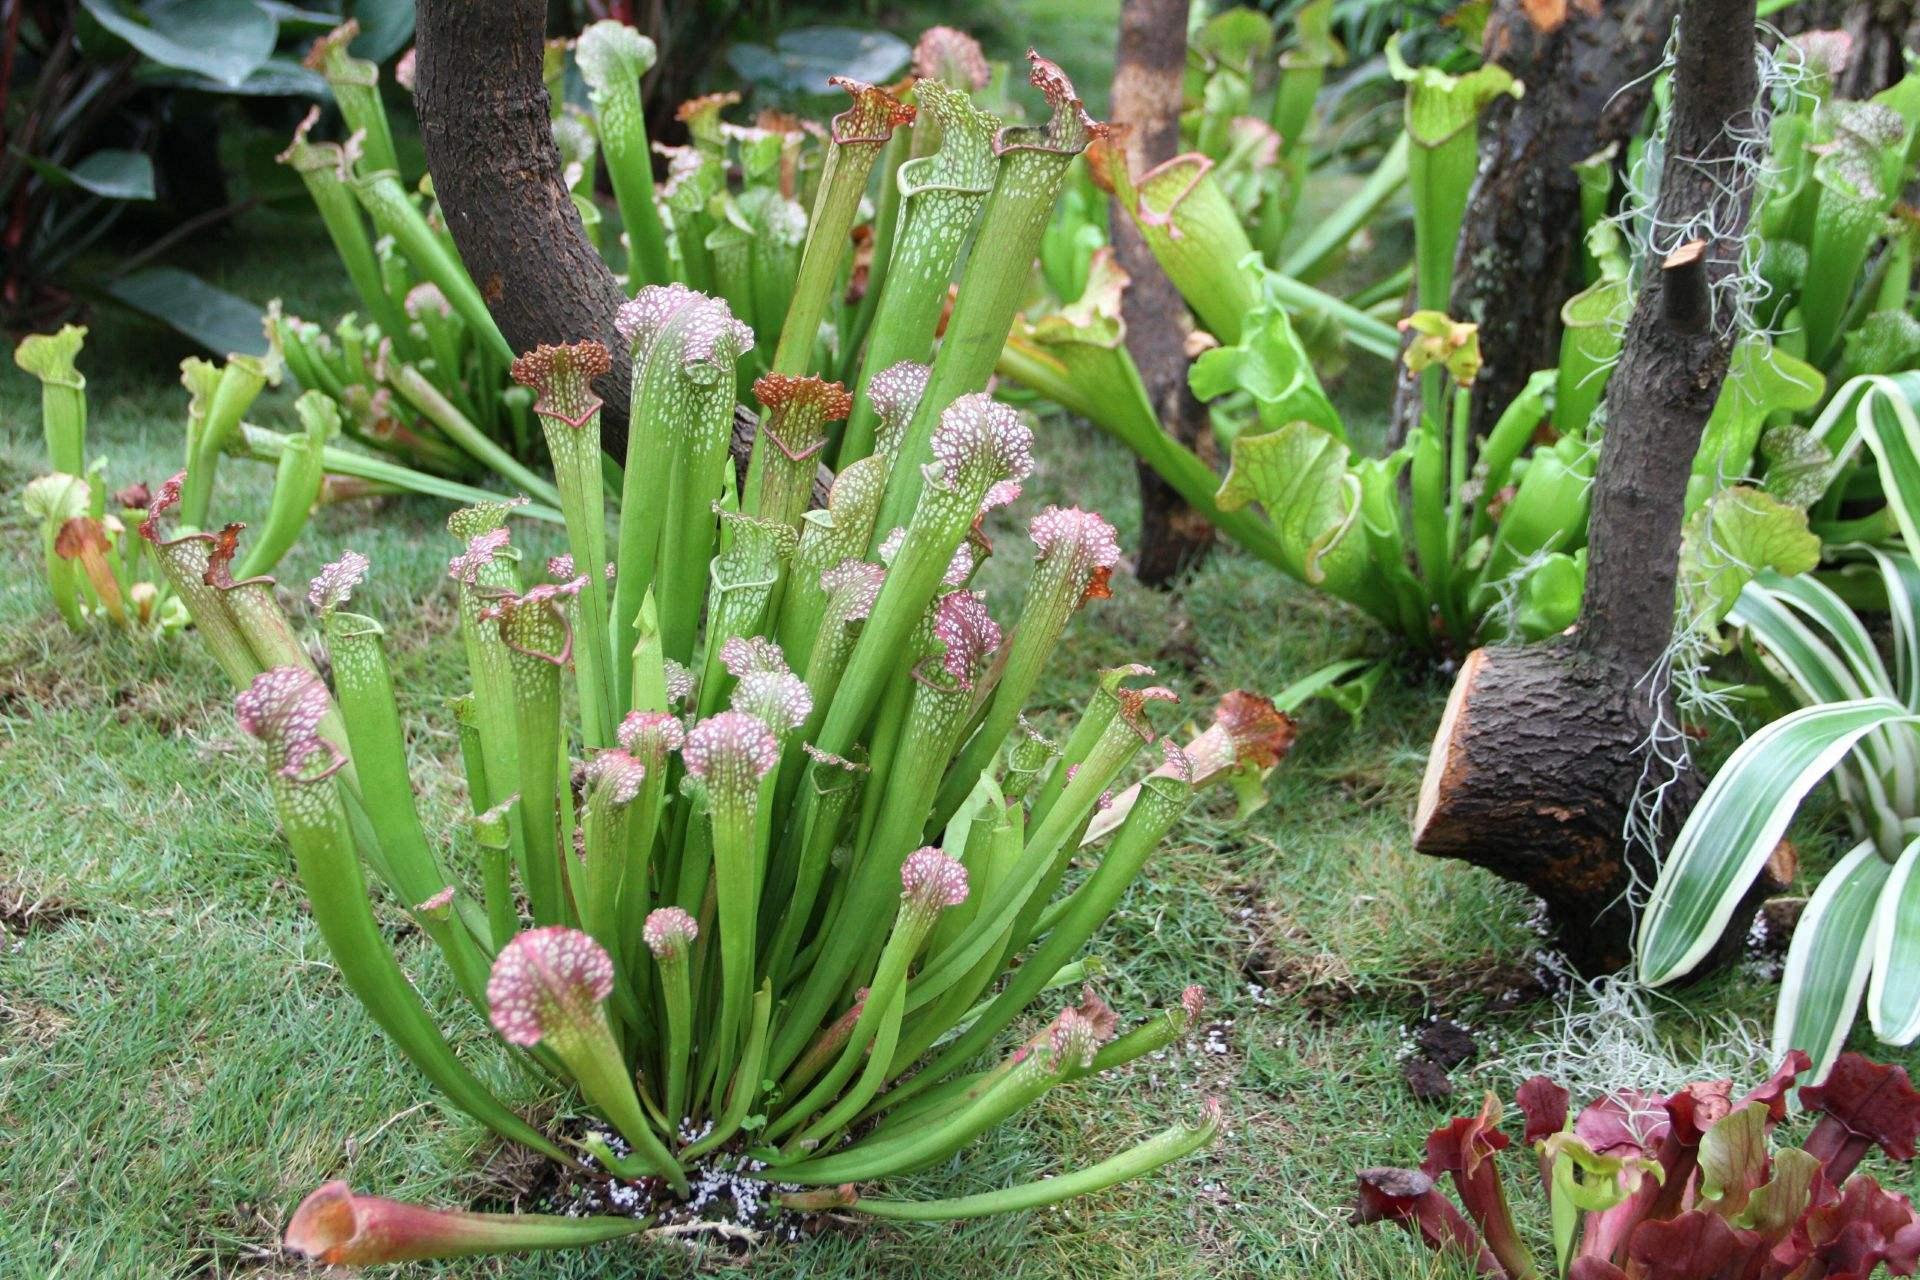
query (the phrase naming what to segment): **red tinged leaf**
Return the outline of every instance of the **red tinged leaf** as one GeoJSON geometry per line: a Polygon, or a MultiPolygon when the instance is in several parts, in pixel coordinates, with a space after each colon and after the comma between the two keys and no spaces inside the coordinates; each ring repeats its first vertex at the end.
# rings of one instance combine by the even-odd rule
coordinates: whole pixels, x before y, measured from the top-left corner
{"type": "Polygon", "coordinates": [[[1735,1229],[1714,1213],[1696,1210],[1669,1220],[1645,1221],[1634,1231],[1627,1250],[1635,1280],[1742,1280],[1761,1245],[1753,1233],[1735,1229]]]}
{"type": "Polygon", "coordinates": [[[1669,1138],[1687,1147],[1697,1147],[1709,1128],[1732,1111],[1732,1081],[1722,1081],[1689,1083],[1669,1096],[1664,1103],[1669,1122],[1669,1138]]]}
{"type": "Polygon", "coordinates": [[[1823,1162],[1828,1179],[1836,1185],[1843,1183],[1870,1147],[1877,1145],[1893,1159],[1904,1161],[1914,1159],[1916,1137],[1920,1135],[1920,1093],[1916,1093],[1904,1068],[1875,1062],[1855,1053],[1841,1054],[1823,1083],[1802,1087],[1799,1100],[1806,1109],[1824,1113],[1803,1147],[1823,1162]]]}
{"type": "Polygon", "coordinates": [[[1774,1252],[1777,1259],[1792,1249],[1794,1261],[1807,1260],[1817,1264],[1812,1274],[1831,1280],[1866,1280],[1882,1262],[1892,1275],[1912,1275],[1920,1261],[1920,1220],[1905,1196],[1885,1191],[1870,1177],[1862,1175],[1850,1179],[1838,1194],[1808,1212],[1789,1241],[1774,1252]]]}
{"type": "Polygon", "coordinates": [[[1612,1263],[1603,1259],[1594,1257],[1584,1257],[1573,1260],[1567,1276],[1567,1280],[1630,1280],[1627,1273],[1612,1263]]]}
{"type": "Polygon", "coordinates": [[[1800,1049],[1791,1049],[1769,1079],[1736,1102],[1735,1109],[1757,1101],[1768,1104],[1770,1123],[1777,1124],[1786,1117],[1787,1109],[1787,1095],[1800,1074],[1810,1069],[1812,1064],[1809,1056],[1800,1049]]]}
{"type": "Polygon", "coordinates": [[[1623,1090],[1605,1096],[1587,1105],[1574,1120],[1574,1132],[1596,1155],[1624,1158],[1649,1155],[1656,1149],[1671,1127],[1662,1098],[1634,1090],[1623,1090]]]}
{"type": "Polygon", "coordinates": [[[1389,1221],[1400,1224],[1437,1251],[1454,1251],[1474,1260],[1480,1275],[1506,1276],[1495,1256],[1482,1243],[1475,1229],[1435,1187],[1431,1178],[1418,1170],[1373,1167],[1357,1174],[1357,1201],[1350,1220],[1355,1226],[1389,1221]]]}
{"type": "Polygon", "coordinates": [[[1535,1273],[1533,1260],[1517,1235],[1495,1156],[1510,1144],[1510,1138],[1498,1128],[1503,1109],[1495,1093],[1488,1091],[1478,1115],[1454,1119],[1430,1134],[1421,1171],[1431,1178],[1443,1172],[1451,1175],[1460,1202],[1479,1229],[1489,1249],[1509,1274],[1526,1275],[1535,1273]]]}
{"type": "Polygon", "coordinates": [[[330,1181],[314,1191],[298,1207],[284,1234],[286,1249],[327,1265],[359,1266],[583,1245],[636,1233],[648,1225],[647,1219],[550,1217],[539,1215],[483,1214],[437,1210],[377,1197],[356,1195],[344,1181],[330,1181]]]}
{"type": "Polygon", "coordinates": [[[1523,1141],[1529,1145],[1564,1130],[1567,1118],[1570,1096],[1567,1090],[1543,1075],[1535,1075],[1523,1083],[1516,1095],[1516,1104],[1525,1119],[1523,1141]]]}

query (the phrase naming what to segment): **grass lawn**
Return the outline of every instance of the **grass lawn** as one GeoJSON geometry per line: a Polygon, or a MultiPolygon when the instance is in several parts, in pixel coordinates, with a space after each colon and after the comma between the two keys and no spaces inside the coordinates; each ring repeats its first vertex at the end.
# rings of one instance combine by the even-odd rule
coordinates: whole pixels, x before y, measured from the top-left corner
{"type": "MultiPolygon", "coordinates": [[[[276,1251],[276,1232],[300,1196],[330,1177],[405,1199],[499,1209],[522,1205],[540,1170],[436,1099],[345,991],[309,918],[260,779],[257,753],[232,722],[230,689],[190,636],[157,643],[65,631],[50,610],[18,492],[44,465],[34,384],[9,366],[0,375],[0,925],[0,1277],[275,1277],[309,1273],[276,1251]]],[[[950,1227],[832,1225],[804,1245],[766,1247],[749,1264],[757,1276],[1465,1278],[1399,1232],[1344,1223],[1355,1169],[1417,1162],[1425,1133],[1490,1086],[1504,1094],[1553,1047],[1561,1005],[1526,996],[1538,946],[1524,895],[1478,871],[1413,854],[1407,824],[1446,678],[1410,669],[1388,676],[1358,726],[1325,702],[1302,712],[1298,747],[1270,780],[1271,804],[1243,823],[1216,794],[1179,828],[1095,944],[1108,999],[1134,1017],[1201,981],[1212,995],[1208,1023],[1184,1046],[1112,1078],[1064,1089],[907,1190],[957,1195],[1092,1162],[1221,1096],[1230,1125],[1213,1149],[1148,1180],[1049,1211],[950,1227]],[[1472,1026],[1479,1057],[1454,1072],[1454,1103],[1417,1102],[1401,1079],[1410,1029],[1438,1014],[1472,1026]]],[[[1385,649],[1359,617],[1227,548],[1168,597],[1117,575],[1114,598],[1084,611],[1037,699],[1042,714],[1067,710],[1096,667],[1152,662],[1202,724],[1215,697],[1236,686],[1272,693],[1324,662],[1385,649]]],[[[279,574],[292,613],[311,572],[349,546],[375,561],[364,607],[387,624],[430,831],[447,831],[462,798],[447,698],[462,687],[441,505],[393,501],[325,509],[279,574]]],[[[185,412],[173,345],[153,330],[103,316],[81,364],[92,382],[92,452],[110,457],[110,483],[162,479],[177,468],[185,412]]],[[[1604,1044],[1594,1074],[1638,1062],[1646,1086],[1674,1085],[1692,1055],[1751,1076],[1736,1043],[1765,1022],[1774,988],[1735,971],[1662,1005],[1659,1043],[1623,1012],[1587,1018],[1570,1047],[1604,1044]]],[[[1108,512],[1130,545],[1137,523],[1132,459],[1084,426],[1054,416],[1039,426],[1040,471],[993,531],[1002,555],[983,572],[997,614],[1009,615],[1032,512],[1054,501],[1108,512]]],[[[351,304],[307,222],[256,215],[218,256],[225,287],[316,317],[351,304]]],[[[680,1275],[742,1266],[717,1244],[681,1241],[388,1273],[503,1277],[680,1275]]],[[[402,954],[464,1055],[516,1105],[544,1120],[561,1104],[521,1079],[395,910],[402,954]]],[[[214,503],[222,518],[259,517],[265,468],[228,461],[214,503]]],[[[291,418],[285,392],[264,399],[254,419],[281,426],[291,418]]]]}

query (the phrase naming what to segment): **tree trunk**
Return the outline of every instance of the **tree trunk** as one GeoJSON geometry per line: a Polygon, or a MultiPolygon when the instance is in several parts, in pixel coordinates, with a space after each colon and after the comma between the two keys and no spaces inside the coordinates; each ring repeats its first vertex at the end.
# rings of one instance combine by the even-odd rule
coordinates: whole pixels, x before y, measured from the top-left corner
{"type": "MultiPolygon", "coordinates": [[[[1117,213],[1111,219],[1116,260],[1132,281],[1121,298],[1128,353],[1138,368],[1157,418],[1173,436],[1211,461],[1212,443],[1206,411],[1188,387],[1185,304],[1128,218],[1117,213]]],[[[1114,122],[1127,128],[1124,143],[1128,168],[1136,174],[1173,157],[1180,150],[1179,122],[1186,57],[1187,0],[1123,0],[1111,106],[1114,122]]],[[[1216,536],[1211,525],[1147,464],[1137,465],[1142,506],[1142,530],[1135,576],[1148,585],[1163,586],[1204,557],[1216,536]]]]}
{"type": "MultiPolygon", "coordinates": [[[[625,293],[590,242],[562,179],[541,72],[547,6],[542,0],[419,0],[416,32],[416,102],[427,163],[452,239],[512,349],[593,338],[617,353],[626,349],[612,322],[625,293]]],[[[624,450],[630,375],[623,360],[595,385],[604,402],[603,438],[616,457],[624,450]]]]}
{"type": "MultiPolygon", "coordinates": [[[[1608,385],[1608,425],[1595,482],[1585,597],[1576,627],[1551,645],[1477,650],[1463,666],[1432,750],[1415,823],[1414,846],[1423,853],[1462,858],[1526,885],[1546,900],[1569,956],[1587,974],[1615,970],[1630,959],[1632,914],[1625,896],[1636,880],[1651,884],[1654,847],[1625,837],[1634,804],[1668,767],[1647,746],[1658,728],[1670,744],[1675,717],[1665,678],[1676,603],[1678,560],[1688,468],[1725,375],[1738,317],[1713,292],[1739,259],[1753,175],[1732,165],[1735,130],[1752,127],[1756,85],[1751,40],[1755,0],[1687,0],[1682,9],[1674,104],[1657,213],[1661,227],[1691,226],[1712,237],[1682,244],[1644,274],[1618,367],[1608,385]]],[[[1664,848],[1699,796],[1701,779],[1683,762],[1668,786],[1650,842],[1664,848]]]]}
{"type": "MultiPolygon", "coordinates": [[[[626,293],[590,241],[562,178],[541,71],[546,9],[542,0],[418,0],[416,27],[416,107],[435,193],[459,254],[513,350],[593,338],[617,353],[628,351],[613,322],[626,293]]],[[[630,373],[626,359],[615,359],[613,370],[594,384],[604,403],[601,438],[607,454],[624,459],[630,407],[630,373]]],[[[756,426],[753,413],[737,405],[732,455],[743,476],[756,426]]],[[[823,501],[828,474],[823,467],[815,485],[815,505],[823,501]]]]}
{"type": "MultiPolygon", "coordinates": [[[[1560,309],[1575,289],[1582,234],[1579,182],[1573,166],[1613,144],[1624,145],[1642,123],[1653,78],[1678,0],[1619,0],[1603,4],[1498,0],[1485,28],[1484,54],[1525,84],[1522,99],[1498,98],[1482,119],[1478,174],[1470,194],[1456,251],[1448,312],[1454,319],[1477,323],[1484,363],[1474,386],[1472,434],[1484,436],[1533,371],[1557,364],[1561,336],[1560,309]]],[[[1403,440],[1420,413],[1418,381],[1402,375],[1396,390],[1393,423],[1396,440],[1403,440]]]]}

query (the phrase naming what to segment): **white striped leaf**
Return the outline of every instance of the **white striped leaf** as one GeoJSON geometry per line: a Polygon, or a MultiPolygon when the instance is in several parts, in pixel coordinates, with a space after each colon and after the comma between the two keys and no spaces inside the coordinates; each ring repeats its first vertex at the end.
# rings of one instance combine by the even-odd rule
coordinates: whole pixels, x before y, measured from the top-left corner
{"type": "Polygon", "coordinates": [[[1908,843],[1879,893],[1874,930],[1873,967],[1868,994],[1869,1017],[1876,1033],[1884,1043],[1906,1045],[1920,1035],[1920,874],[1914,874],[1920,865],[1920,838],[1908,843]]]}
{"type": "Polygon", "coordinates": [[[1657,987],[1690,972],[1715,945],[1739,902],[1772,853],[1805,795],[1845,757],[1859,739],[1879,726],[1916,721],[1902,704],[1885,698],[1869,698],[1800,709],[1766,726],[1746,741],[1712,780],[1675,842],[1663,866],[1640,926],[1637,949],[1640,981],[1657,987]]]}
{"type": "Polygon", "coordinates": [[[1909,548],[1920,547],[1920,370],[1891,375],[1865,375],[1852,379],[1841,387],[1810,431],[1826,444],[1832,456],[1829,481],[1863,439],[1876,458],[1887,503],[1909,548]]]}
{"type": "Polygon", "coordinates": [[[1823,877],[1798,923],[1789,948],[1775,1020],[1773,1046],[1776,1061],[1790,1048],[1802,1048],[1814,1062],[1808,1083],[1822,1080],[1840,1051],[1855,1016],[1873,961],[1872,938],[1876,909],[1889,873],[1889,864],[1879,856],[1871,840],[1858,845],[1823,877]]]}

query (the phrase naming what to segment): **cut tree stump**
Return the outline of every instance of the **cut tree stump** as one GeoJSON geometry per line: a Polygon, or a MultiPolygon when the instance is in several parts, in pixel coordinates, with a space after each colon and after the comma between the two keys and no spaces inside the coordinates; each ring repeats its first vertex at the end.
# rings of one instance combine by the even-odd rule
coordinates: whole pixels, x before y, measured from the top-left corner
{"type": "MultiPolygon", "coordinates": [[[[1414,844],[1419,852],[1466,860],[1526,886],[1545,900],[1562,949],[1584,975],[1613,972],[1631,959],[1634,884],[1652,885],[1655,851],[1669,844],[1704,787],[1683,756],[1677,771],[1666,760],[1682,742],[1665,675],[1673,629],[1685,492],[1692,459],[1726,373],[1738,316],[1716,313],[1715,288],[1739,260],[1754,176],[1734,163],[1740,131],[1752,128],[1757,89],[1751,40],[1734,36],[1754,29],[1755,0],[1689,0],[1682,6],[1667,157],[1661,180],[1657,225],[1695,228],[1694,238],[1673,248],[1641,284],[1618,366],[1607,388],[1607,427],[1595,481],[1586,589],[1578,622],[1565,635],[1540,646],[1481,648],[1463,663],[1432,748],[1415,823],[1414,844]],[[1654,827],[1636,842],[1628,839],[1628,814],[1648,787],[1666,787],[1654,827]],[[1658,725],[1667,753],[1648,751],[1658,725]]],[[[1751,916],[1737,913],[1728,947],[1736,946],[1751,916]]]]}

